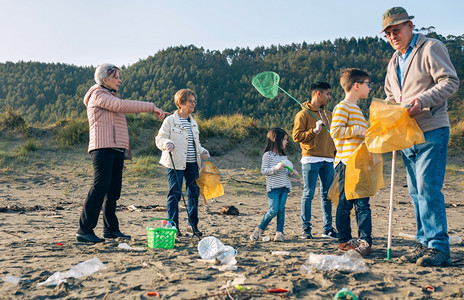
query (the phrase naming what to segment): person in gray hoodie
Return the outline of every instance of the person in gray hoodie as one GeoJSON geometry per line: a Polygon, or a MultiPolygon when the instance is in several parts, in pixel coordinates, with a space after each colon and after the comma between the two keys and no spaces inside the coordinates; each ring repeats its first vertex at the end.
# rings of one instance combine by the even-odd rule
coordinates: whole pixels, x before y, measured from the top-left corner
{"type": "Polygon", "coordinates": [[[404,104],[408,108],[409,116],[415,118],[425,137],[425,143],[402,150],[402,156],[407,172],[407,178],[409,194],[415,208],[416,222],[416,246],[408,253],[402,256],[400,260],[413,263],[422,266],[435,266],[446,265],[451,263],[445,204],[442,189],[445,173],[450,124],[447,112],[447,100],[457,89],[459,85],[459,80],[446,48],[439,40],[427,37],[419,33],[413,34],[414,25],[411,20],[415,17],[409,15],[403,7],[394,7],[384,12],[382,29],[391,46],[396,50],[388,64],[385,82],[385,91],[388,100],[404,104]]]}

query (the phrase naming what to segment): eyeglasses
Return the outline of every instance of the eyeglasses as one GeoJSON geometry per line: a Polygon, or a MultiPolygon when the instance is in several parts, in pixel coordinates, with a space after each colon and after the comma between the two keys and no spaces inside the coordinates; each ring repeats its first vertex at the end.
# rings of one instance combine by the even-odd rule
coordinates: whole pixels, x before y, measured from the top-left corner
{"type": "Polygon", "coordinates": [[[196,105],[197,103],[197,101],[195,100],[188,100],[187,102],[191,103],[196,105]]]}
{"type": "Polygon", "coordinates": [[[385,33],[385,37],[388,38],[392,37],[392,35],[398,36],[400,33],[405,24],[407,24],[407,22],[404,23],[397,27],[392,29],[393,30],[386,32],[388,31],[383,32],[385,33]]]}
{"type": "Polygon", "coordinates": [[[368,88],[371,88],[373,84],[373,82],[371,81],[366,81],[364,82],[356,82],[359,83],[364,84],[364,83],[368,84],[368,88]]]}

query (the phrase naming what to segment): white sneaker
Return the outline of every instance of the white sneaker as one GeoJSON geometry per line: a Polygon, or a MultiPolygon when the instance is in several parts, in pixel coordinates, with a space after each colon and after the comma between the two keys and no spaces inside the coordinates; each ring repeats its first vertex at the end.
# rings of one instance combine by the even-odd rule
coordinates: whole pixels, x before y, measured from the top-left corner
{"type": "Polygon", "coordinates": [[[255,241],[259,239],[262,235],[264,231],[262,230],[258,227],[257,227],[250,236],[250,240],[255,241]]]}
{"type": "Polygon", "coordinates": [[[284,240],[284,236],[282,232],[276,232],[274,239],[274,241],[279,242],[283,242],[284,240]]]}

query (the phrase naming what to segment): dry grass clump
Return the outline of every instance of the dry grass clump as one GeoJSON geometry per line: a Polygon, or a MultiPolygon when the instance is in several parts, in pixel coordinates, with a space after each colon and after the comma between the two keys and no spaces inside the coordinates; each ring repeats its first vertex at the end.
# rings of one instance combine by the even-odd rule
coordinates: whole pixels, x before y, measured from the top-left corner
{"type": "Polygon", "coordinates": [[[67,147],[80,144],[88,141],[88,123],[86,119],[82,118],[78,119],[65,119],[58,121],[55,125],[53,131],[54,139],[60,146],[67,147]]]}
{"type": "Polygon", "coordinates": [[[464,147],[464,121],[459,121],[456,125],[452,125],[450,131],[450,133],[449,148],[453,150],[462,150],[464,147]]]}
{"type": "Polygon", "coordinates": [[[26,123],[26,122],[19,111],[12,108],[8,105],[7,105],[4,112],[0,115],[0,129],[2,130],[6,130],[10,132],[18,132],[26,136],[28,135],[29,129],[26,123]]]}
{"type": "Polygon", "coordinates": [[[222,136],[235,141],[240,141],[248,137],[252,133],[252,129],[258,128],[258,121],[250,117],[248,117],[238,114],[228,116],[217,116],[210,119],[204,120],[202,119],[198,120],[200,132],[200,135],[203,137],[222,136]]]}

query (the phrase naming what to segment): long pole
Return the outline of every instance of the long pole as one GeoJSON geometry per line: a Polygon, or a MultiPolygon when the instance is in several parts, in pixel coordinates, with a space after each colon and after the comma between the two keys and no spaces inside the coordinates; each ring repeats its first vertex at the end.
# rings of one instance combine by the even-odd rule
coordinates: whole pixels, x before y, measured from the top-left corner
{"type": "MultiPolygon", "coordinates": [[[[308,112],[318,121],[319,119],[318,117],[314,115],[314,113],[310,111],[310,110],[303,106],[304,105],[292,96],[286,91],[279,86],[276,86],[281,90],[288,96],[296,102],[304,109],[308,112]]],[[[323,127],[330,133],[330,129],[323,123],[323,127]]]]}
{"type": "Polygon", "coordinates": [[[391,254],[392,234],[393,213],[394,197],[394,181],[396,169],[396,151],[392,151],[392,162],[391,181],[390,198],[389,219],[388,232],[387,253],[387,260],[390,261],[391,254]]]}

